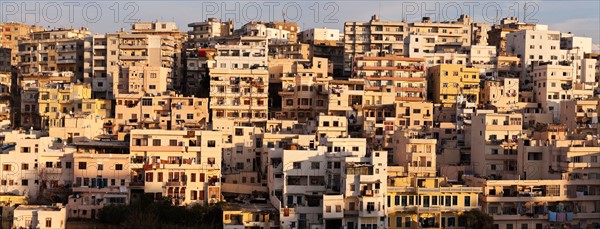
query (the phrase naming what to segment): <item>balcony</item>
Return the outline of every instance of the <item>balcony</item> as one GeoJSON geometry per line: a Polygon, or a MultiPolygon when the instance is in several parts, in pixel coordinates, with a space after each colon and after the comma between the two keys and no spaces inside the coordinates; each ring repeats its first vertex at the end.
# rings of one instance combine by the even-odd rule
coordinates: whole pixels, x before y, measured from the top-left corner
{"type": "Polygon", "coordinates": [[[186,184],[186,182],[176,181],[167,181],[169,182],[165,182],[165,186],[170,187],[176,187],[185,186],[186,184]]]}
{"type": "Polygon", "coordinates": [[[74,59],[60,59],[62,60],[58,60],[57,63],[58,64],[75,64],[76,62],[76,60],[74,59]]]}

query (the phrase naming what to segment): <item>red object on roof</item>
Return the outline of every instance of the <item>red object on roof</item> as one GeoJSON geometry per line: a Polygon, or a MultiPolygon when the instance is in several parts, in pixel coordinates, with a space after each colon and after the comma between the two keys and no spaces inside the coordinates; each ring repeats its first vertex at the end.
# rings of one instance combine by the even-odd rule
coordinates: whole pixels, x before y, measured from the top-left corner
{"type": "Polygon", "coordinates": [[[206,50],[201,49],[197,51],[199,52],[198,53],[199,57],[206,57],[206,50]]]}

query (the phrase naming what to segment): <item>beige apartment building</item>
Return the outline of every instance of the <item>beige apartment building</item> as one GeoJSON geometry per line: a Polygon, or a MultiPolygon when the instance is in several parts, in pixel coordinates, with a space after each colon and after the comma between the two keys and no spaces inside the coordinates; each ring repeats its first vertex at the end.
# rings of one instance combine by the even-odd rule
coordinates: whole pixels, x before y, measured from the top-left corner
{"type": "Polygon", "coordinates": [[[483,87],[480,92],[480,104],[493,107],[497,109],[497,112],[506,112],[516,110],[519,108],[519,78],[500,78],[497,80],[486,80],[483,87]]]}
{"type": "Polygon", "coordinates": [[[367,22],[344,22],[344,45],[345,49],[344,66],[344,74],[349,76],[352,72],[354,66],[353,61],[356,57],[363,55],[368,52],[378,52],[382,51],[386,53],[397,54],[404,54],[404,40],[409,30],[407,22],[389,22],[381,21],[379,16],[375,15],[367,22]]]}
{"type": "Polygon", "coordinates": [[[5,23],[0,23],[0,47],[10,49],[9,54],[8,65],[17,65],[21,60],[18,55],[19,51],[19,41],[29,39],[32,32],[40,32],[45,30],[43,27],[21,23],[15,22],[9,22],[5,23]]]}
{"type": "Polygon", "coordinates": [[[57,71],[62,72],[67,71],[74,72],[76,80],[83,81],[84,77],[84,40],[86,36],[90,36],[91,32],[87,28],[73,29],[60,28],[47,31],[39,31],[31,33],[29,39],[25,39],[18,41],[18,56],[20,57],[18,65],[21,69],[21,73],[27,74],[48,71],[57,71]]]}
{"type": "Polygon", "coordinates": [[[177,40],[170,36],[164,35],[132,34],[120,32],[115,34],[102,34],[88,37],[85,42],[85,58],[91,60],[84,65],[86,81],[93,85],[94,97],[112,99],[121,94],[156,93],[161,93],[172,87],[173,67],[175,63],[177,40]]]}
{"type": "Polygon", "coordinates": [[[599,99],[592,99],[590,100],[581,100],[561,101],[560,104],[561,108],[560,117],[560,123],[565,125],[569,131],[574,131],[579,134],[586,134],[593,135],[598,133],[597,130],[600,122],[599,118],[600,116],[598,110],[599,99]]]}
{"type": "MultiPolygon", "coordinates": [[[[174,51],[170,54],[172,59],[172,65],[170,66],[172,70],[170,76],[172,89],[181,90],[184,79],[184,66],[185,64],[183,56],[183,45],[187,40],[188,37],[186,33],[180,30],[175,22],[166,22],[154,21],[152,22],[138,22],[133,24],[131,30],[131,34],[136,34],[157,35],[162,37],[162,45],[167,46],[172,45],[174,51]]],[[[163,52],[163,59],[168,59],[169,52],[163,52]]]]}
{"type": "Polygon", "coordinates": [[[68,206],[69,211],[68,214],[69,218],[79,218],[98,219],[100,211],[104,206],[114,204],[130,204],[130,192],[129,188],[132,177],[131,172],[129,153],[129,143],[121,141],[103,141],[92,141],[73,143],[77,150],[72,154],[73,161],[71,170],[73,171],[72,183],[72,188],[73,194],[69,195],[68,206]]]}
{"type": "Polygon", "coordinates": [[[112,124],[114,131],[119,133],[119,140],[128,132],[133,129],[147,129],[180,130],[186,128],[198,129],[199,128],[204,128],[208,120],[209,115],[208,106],[208,99],[204,98],[186,97],[172,93],[165,93],[153,96],[149,95],[144,96],[140,95],[134,96],[121,96],[117,97],[115,103],[115,120],[112,124]]]}
{"type": "Polygon", "coordinates": [[[329,83],[332,79],[328,74],[328,59],[315,57],[310,60],[289,60],[287,61],[281,60],[270,62],[269,75],[278,77],[281,82],[281,89],[278,94],[281,96],[281,112],[275,114],[276,119],[290,119],[302,122],[312,119],[315,120],[320,113],[326,113],[328,105],[327,100],[330,94],[334,90],[329,88],[329,83]]]}
{"type": "Polygon", "coordinates": [[[360,78],[365,80],[365,91],[385,92],[395,94],[396,101],[425,101],[426,97],[426,91],[427,81],[425,77],[425,59],[419,58],[407,58],[399,56],[390,55],[382,56],[374,56],[371,52],[363,56],[355,58],[356,68],[355,66],[353,78],[360,78]]]}
{"type": "Polygon", "coordinates": [[[511,179],[515,180],[519,178],[517,166],[519,148],[517,142],[523,136],[522,129],[523,122],[521,114],[509,114],[485,113],[472,116],[472,122],[470,130],[471,162],[474,173],[479,176],[500,179],[511,179]]]}
{"type": "Polygon", "coordinates": [[[157,199],[169,197],[174,205],[206,204],[221,202],[221,167],[223,144],[222,134],[217,131],[145,130],[132,130],[131,135],[131,152],[130,156],[131,168],[133,172],[131,189],[133,193],[150,195],[157,199]]]}
{"type": "Polygon", "coordinates": [[[210,78],[211,76],[210,89],[211,94],[210,101],[210,106],[212,110],[212,121],[217,122],[220,120],[233,120],[236,124],[245,123],[253,123],[257,124],[266,122],[268,118],[268,106],[269,100],[268,95],[269,81],[267,68],[267,40],[263,37],[238,37],[225,44],[214,46],[217,50],[217,54],[214,58],[216,62],[216,67],[210,70],[210,78]]]}

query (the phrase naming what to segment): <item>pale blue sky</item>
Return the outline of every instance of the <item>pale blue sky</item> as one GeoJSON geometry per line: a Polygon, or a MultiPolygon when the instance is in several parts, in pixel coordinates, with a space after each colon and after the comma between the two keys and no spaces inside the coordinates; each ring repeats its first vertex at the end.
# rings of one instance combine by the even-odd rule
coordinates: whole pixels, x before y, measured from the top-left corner
{"type": "Polygon", "coordinates": [[[526,21],[549,25],[550,29],[573,33],[579,36],[592,37],[595,44],[600,44],[600,1],[593,0],[565,1],[506,1],[488,1],[481,3],[474,1],[330,1],[315,0],[289,1],[198,1],[118,1],[113,0],[89,1],[8,1],[2,0],[0,13],[1,21],[16,21],[54,27],[88,27],[95,33],[113,32],[123,28],[128,29],[132,21],[175,21],[181,29],[185,31],[189,22],[202,21],[209,16],[215,16],[224,20],[231,18],[235,20],[237,27],[252,19],[267,21],[272,20],[281,20],[284,11],[289,21],[297,21],[302,28],[319,27],[342,28],[344,21],[368,21],[373,14],[379,14],[383,20],[400,20],[415,21],[424,16],[429,16],[438,21],[453,20],[461,13],[470,15],[479,22],[494,23],[496,18],[517,16],[523,21],[524,15],[523,8],[527,7],[526,21]],[[496,17],[497,11],[502,16],[496,17]]]}

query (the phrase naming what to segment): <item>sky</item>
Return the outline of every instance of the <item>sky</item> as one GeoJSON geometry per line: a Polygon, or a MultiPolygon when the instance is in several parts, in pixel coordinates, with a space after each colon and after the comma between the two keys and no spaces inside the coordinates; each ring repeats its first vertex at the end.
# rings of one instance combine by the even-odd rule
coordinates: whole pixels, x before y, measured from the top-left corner
{"type": "Polygon", "coordinates": [[[382,20],[393,21],[405,20],[409,22],[418,21],[424,16],[428,16],[435,21],[444,21],[455,20],[462,13],[474,18],[476,22],[491,23],[498,23],[501,18],[513,16],[522,21],[549,25],[549,29],[573,33],[578,36],[592,37],[594,43],[600,50],[600,1],[592,0],[559,1],[555,0],[522,1],[514,0],[490,1],[401,1],[390,0],[384,1],[359,1],[355,0],[337,1],[318,0],[280,1],[273,0],[263,1],[158,1],[154,0],[144,1],[101,0],[97,1],[54,0],[50,1],[14,1],[0,0],[0,21],[5,22],[13,21],[43,26],[48,28],[69,27],[87,27],[94,33],[105,33],[118,31],[122,28],[129,29],[132,23],[139,21],[175,21],[181,30],[188,31],[187,23],[201,21],[209,17],[225,20],[232,19],[237,28],[249,21],[281,21],[285,17],[287,21],[297,22],[301,28],[324,27],[342,29],[345,21],[368,21],[372,15],[377,14],[382,20]]]}

